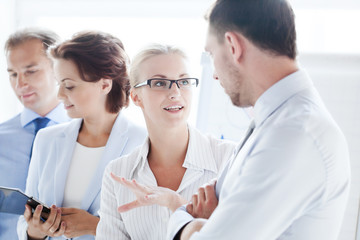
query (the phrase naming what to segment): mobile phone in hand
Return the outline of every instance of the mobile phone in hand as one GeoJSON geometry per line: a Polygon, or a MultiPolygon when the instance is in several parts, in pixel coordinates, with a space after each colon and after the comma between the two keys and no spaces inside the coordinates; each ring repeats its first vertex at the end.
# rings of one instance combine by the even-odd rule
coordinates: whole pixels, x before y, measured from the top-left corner
{"type": "Polygon", "coordinates": [[[37,200],[32,197],[28,198],[28,199],[26,204],[30,206],[32,209],[32,211],[33,213],[38,205],[42,205],[43,206],[41,215],[41,219],[45,222],[50,213],[50,208],[44,204],[37,200]]]}

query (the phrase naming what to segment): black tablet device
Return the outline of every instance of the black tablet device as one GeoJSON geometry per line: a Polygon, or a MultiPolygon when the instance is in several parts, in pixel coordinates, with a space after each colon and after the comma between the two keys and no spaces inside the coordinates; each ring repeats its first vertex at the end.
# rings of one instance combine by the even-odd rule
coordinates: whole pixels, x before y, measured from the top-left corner
{"type": "Polygon", "coordinates": [[[32,197],[28,196],[20,190],[15,188],[11,188],[5,187],[0,186],[0,212],[15,214],[19,215],[23,215],[23,214],[25,210],[25,204],[28,204],[33,209],[33,213],[37,205],[42,204],[43,208],[41,216],[44,220],[46,220],[49,213],[50,213],[50,209],[44,204],[37,200],[32,197]]]}

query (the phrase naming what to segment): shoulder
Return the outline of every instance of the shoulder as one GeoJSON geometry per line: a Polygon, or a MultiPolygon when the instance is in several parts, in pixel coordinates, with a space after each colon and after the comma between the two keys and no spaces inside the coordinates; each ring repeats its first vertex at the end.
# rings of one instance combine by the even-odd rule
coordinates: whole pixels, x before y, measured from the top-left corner
{"type": "Polygon", "coordinates": [[[147,136],[147,132],[146,128],[135,123],[134,122],[127,119],[126,121],[128,122],[128,132],[130,136],[134,134],[139,137],[144,138],[147,136]]]}
{"type": "Polygon", "coordinates": [[[189,127],[190,131],[190,138],[193,138],[198,146],[204,145],[210,148],[216,152],[217,151],[226,152],[230,151],[232,153],[236,147],[236,143],[232,141],[216,138],[213,135],[209,134],[204,134],[200,132],[200,131],[193,127],[189,127]]]}
{"type": "Polygon", "coordinates": [[[236,142],[227,141],[220,139],[218,139],[210,135],[206,135],[201,133],[195,128],[189,127],[190,133],[190,137],[188,151],[187,156],[189,156],[188,161],[190,161],[195,165],[199,166],[205,169],[210,170],[216,173],[221,167],[233,154],[236,146],[236,142]]]}
{"type": "Polygon", "coordinates": [[[31,142],[34,136],[33,132],[29,130],[26,128],[22,127],[20,119],[20,114],[19,114],[14,117],[0,124],[0,137],[1,145],[10,145],[8,144],[15,146],[21,142],[25,143],[27,142],[31,142]]]}
{"type": "Polygon", "coordinates": [[[292,97],[276,110],[273,115],[268,118],[264,123],[267,124],[266,130],[296,137],[297,138],[311,138],[315,141],[317,141],[316,139],[322,138],[323,141],[319,142],[320,143],[340,142],[344,140],[343,134],[334,120],[326,108],[315,88],[311,88],[300,92],[292,97]],[[329,138],[327,141],[323,138],[325,135],[329,138]]]}
{"type": "Polygon", "coordinates": [[[58,124],[41,129],[38,133],[36,137],[37,138],[52,138],[63,135],[68,131],[73,131],[77,133],[75,134],[78,134],[78,130],[80,126],[82,120],[80,119],[74,119],[68,122],[58,124]]]}
{"type": "Polygon", "coordinates": [[[22,128],[20,120],[20,114],[17,114],[17,115],[9,119],[4,122],[0,123],[0,131],[2,131],[13,128],[22,128]]]}
{"type": "Polygon", "coordinates": [[[147,142],[140,146],[139,146],[132,151],[131,153],[120,157],[113,160],[108,164],[106,168],[106,172],[110,173],[111,172],[119,176],[127,178],[131,178],[135,169],[138,167],[141,162],[142,158],[141,153],[143,149],[145,144],[149,144],[147,142]]]}

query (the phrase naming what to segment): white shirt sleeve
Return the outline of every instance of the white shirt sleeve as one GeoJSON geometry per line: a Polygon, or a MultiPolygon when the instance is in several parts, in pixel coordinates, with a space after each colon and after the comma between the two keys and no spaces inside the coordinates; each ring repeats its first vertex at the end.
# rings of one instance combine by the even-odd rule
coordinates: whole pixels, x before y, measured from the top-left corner
{"type": "Polygon", "coordinates": [[[166,239],[174,239],[174,238],[179,231],[188,223],[194,219],[186,210],[186,205],[184,205],[180,207],[171,215],[168,225],[168,229],[166,239]]]}
{"type": "Polygon", "coordinates": [[[111,164],[109,164],[106,169],[104,173],[101,194],[101,202],[99,214],[100,216],[100,220],[97,226],[96,233],[96,239],[99,240],[116,239],[120,239],[124,240],[127,239],[131,239],[127,232],[124,223],[120,214],[117,210],[118,206],[115,194],[117,193],[114,190],[114,179],[113,181],[110,175],[111,171],[111,164]]]}

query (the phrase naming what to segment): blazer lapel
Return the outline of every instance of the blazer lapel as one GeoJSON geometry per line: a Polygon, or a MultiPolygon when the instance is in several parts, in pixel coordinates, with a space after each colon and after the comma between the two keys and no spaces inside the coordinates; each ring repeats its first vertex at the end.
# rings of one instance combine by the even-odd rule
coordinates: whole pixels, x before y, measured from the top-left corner
{"type": "Polygon", "coordinates": [[[82,121],[82,119],[75,119],[70,122],[68,126],[64,130],[64,132],[55,138],[56,154],[52,157],[56,158],[55,164],[54,179],[54,202],[57,206],[62,206],[65,186],[70,164],[77,139],[79,131],[82,121]]]}
{"type": "Polygon", "coordinates": [[[120,113],[119,114],[115,122],[108,140],[104,151],[101,159],[99,162],[98,166],[89,186],[86,192],[86,196],[83,200],[81,208],[85,210],[89,209],[96,198],[100,197],[99,195],[102,183],[102,179],[104,171],[107,165],[110,161],[115,159],[121,156],[126,146],[128,139],[128,123],[125,117],[120,113]]]}

